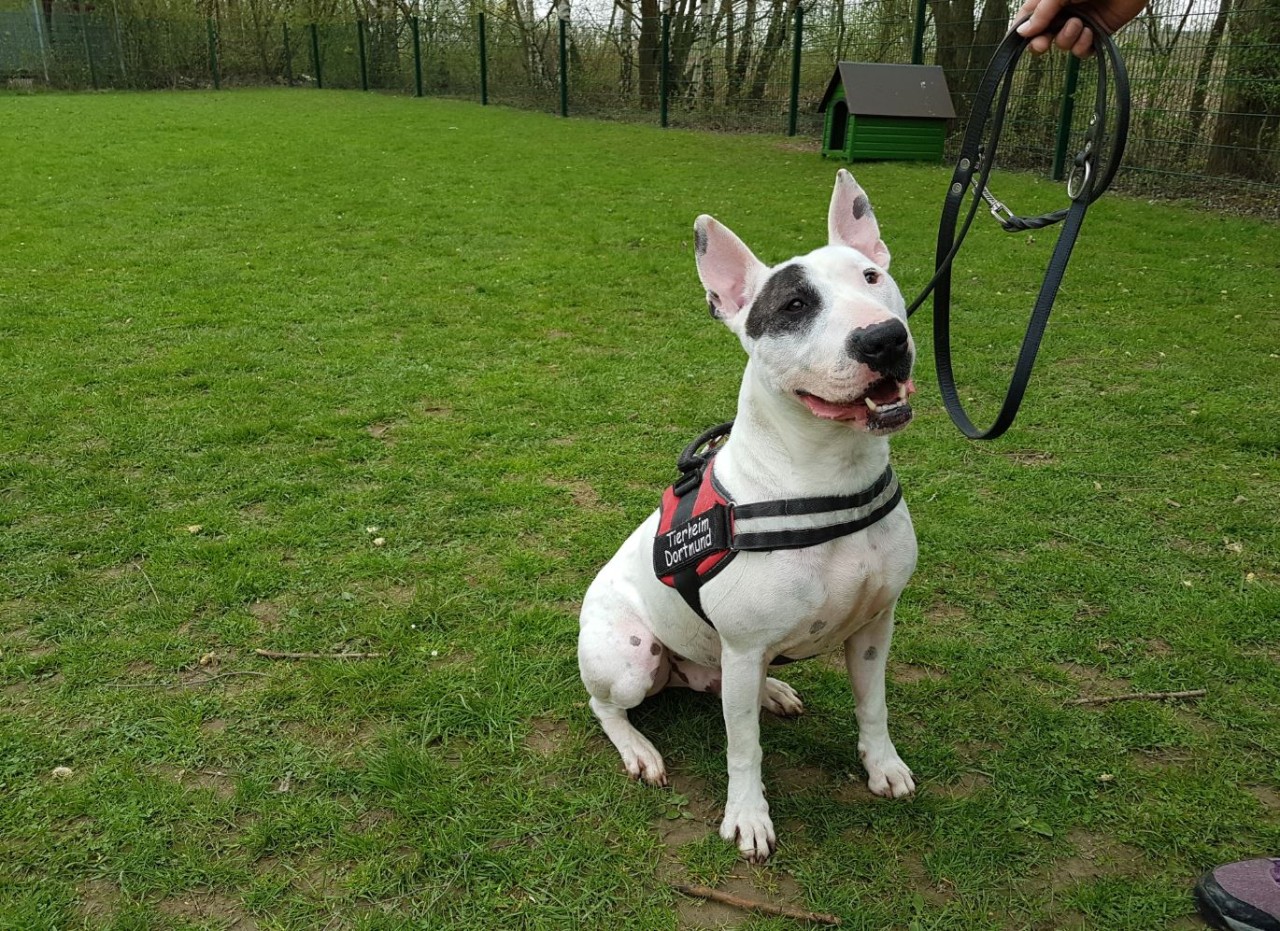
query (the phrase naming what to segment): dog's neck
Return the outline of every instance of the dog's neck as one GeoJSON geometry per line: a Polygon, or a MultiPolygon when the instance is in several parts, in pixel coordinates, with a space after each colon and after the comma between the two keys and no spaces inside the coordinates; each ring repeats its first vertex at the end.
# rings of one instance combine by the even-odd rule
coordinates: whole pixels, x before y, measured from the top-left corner
{"type": "Polygon", "coordinates": [[[716,476],[738,501],[855,493],[870,486],[883,472],[889,461],[889,444],[887,438],[874,436],[847,424],[817,418],[795,399],[781,396],[763,384],[749,361],[740,388],[737,416],[730,439],[717,457],[716,476]]]}

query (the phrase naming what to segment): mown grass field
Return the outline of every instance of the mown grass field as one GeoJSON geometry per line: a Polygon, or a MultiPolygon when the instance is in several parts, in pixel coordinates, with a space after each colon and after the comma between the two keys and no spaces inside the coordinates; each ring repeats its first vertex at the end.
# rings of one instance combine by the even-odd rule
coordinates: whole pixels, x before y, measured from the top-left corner
{"type": "MultiPolygon", "coordinates": [[[[11,928],[795,928],[795,924],[685,902],[668,885],[684,877],[839,915],[847,928],[1195,928],[1188,888],[1200,871],[1225,859],[1280,851],[1280,229],[1257,222],[1109,196],[1091,212],[1021,420],[1001,442],[975,446],[952,429],[936,396],[927,318],[916,317],[918,421],[895,441],[896,462],[921,540],[921,566],[899,609],[889,697],[897,744],[922,786],[901,804],[869,797],[857,758],[849,687],[835,666],[819,660],[787,669],[810,713],[764,723],[765,774],[782,847],[768,867],[747,869],[714,834],[725,783],[720,710],[707,695],[660,694],[634,716],[675,770],[671,792],[630,784],[585,706],[575,660],[577,602],[594,572],[655,503],[689,437],[732,414],[742,359],[736,340],[708,318],[692,262],[691,220],[710,211],[772,263],[822,244],[834,165],[782,139],[658,131],[454,103],[344,93],[268,91],[0,97],[0,927],[11,928]],[[1201,688],[1197,702],[1070,705],[1079,696],[1201,688]],[[254,650],[383,653],[361,660],[270,661],[254,650]]],[[[962,375],[980,413],[992,411],[1053,235],[1009,237],[986,224],[964,255],[957,335],[962,375]]],[[[907,293],[927,279],[944,169],[881,164],[860,167],[907,293]]],[[[1015,175],[996,192],[1026,213],[1052,204],[1058,189],[1015,175]]]]}

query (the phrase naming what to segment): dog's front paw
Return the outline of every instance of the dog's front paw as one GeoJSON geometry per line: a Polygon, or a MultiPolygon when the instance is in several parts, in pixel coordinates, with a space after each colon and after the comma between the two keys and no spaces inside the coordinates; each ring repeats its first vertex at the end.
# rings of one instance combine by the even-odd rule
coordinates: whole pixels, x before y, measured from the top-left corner
{"type": "Polygon", "coordinates": [[[873,794],[888,798],[902,798],[914,794],[916,788],[911,770],[895,751],[878,757],[868,753],[863,753],[863,763],[868,775],[868,788],[873,794]]]}
{"type": "Polygon", "coordinates": [[[728,805],[720,830],[721,837],[737,845],[743,857],[753,863],[764,863],[771,855],[778,845],[766,802],[762,798],[757,804],[737,806],[732,804],[728,805]]]}

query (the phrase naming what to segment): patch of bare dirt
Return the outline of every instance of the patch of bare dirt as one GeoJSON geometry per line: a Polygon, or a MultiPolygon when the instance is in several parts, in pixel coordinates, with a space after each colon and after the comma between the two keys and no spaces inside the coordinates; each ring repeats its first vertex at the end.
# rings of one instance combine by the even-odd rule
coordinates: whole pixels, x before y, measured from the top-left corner
{"type": "Polygon", "coordinates": [[[938,621],[960,620],[967,617],[967,612],[958,606],[939,601],[935,601],[926,608],[924,613],[927,619],[938,621]]]}
{"type": "Polygon", "coordinates": [[[1160,638],[1149,638],[1144,641],[1144,646],[1147,653],[1153,656],[1166,657],[1173,654],[1174,650],[1168,642],[1160,638]]]}
{"type": "Polygon", "coordinates": [[[563,330],[555,329],[550,329],[545,334],[545,338],[549,340],[555,341],[573,338],[573,334],[563,330]]]}
{"type": "Polygon", "coordinates": [[[679,847],[715,833],[722,813],[719,800],[713,797],[705,781],[695,776],[674,772],[669,774],[671,803],[667,812],[656,824],[657,831],[666,848],[659,870],[659,878],[669,882],[679,882],[687,879],[677,853],[679,847]]]}
{"type": "Polygon", "coordinates": [[[903,873],[909,880],[913,890],[919,894],[926,904],[932,907],[940,908],[948,904],[954,896],[955,892],[954,884],[944,878],[933,879],[924,865],[922,856],[917,851],[907,851],[899,858],[903,873]]]}
{"type": "Polygon", "coordinates": [[[230,799],[235,793],[235,782],[233,774],[217,769],[188,770],[168,764],[157,764],[153,768],[158,778],[164,781],[173,782],[189,789],[209,790],[221,800],[230,799]]]}
{"type": "Polygon", "coordinates": [[[537,717],[531,723],[531,729],[524,741],[525,747],[540,756],[551,756],[560,750],[566,743],[571,731],[565,722],[555,719],[543,717],[537,717]]]}
{"type": "Polygon", "coordinates": [[[1076,851],[1073,855],[1054,860],[1045,874],[1038,875],[1033,881],[1040,885],[1046,884],[1057,893],[1073,886],[1105,877],[1132,876],[1141,873],[1146,867],[1145,859],[1139,850],[1106,836],[1077,828],[1068,833],[1066,840],[1076,851]]]}
{"type": "Polygon", "coordinates": [[[1049,452],[1034,450],[1014,450],[1003,453],[1008,459],[1020,465],[1033,467],[1051,464],[1057,461],[1055,456],[1049,452]]]}
{"type": "Polygon", "coordinates": [[[845,805],[874,804],[882,801],[879,797],[873,794],[867,786],[867,777],[860,767],[857,772],[849,774],[834,793],[836,800],[845,805]]]}
{"type": "Polygon", "coordinates": [[[829,788],[833,782],[832,776],[822,768],[811,766],[784,766],[772,765],[766,760],[766,773],[770,781],[790,792],[824,788],[829,788]]]}
{"type": "Polygon", "coordinates": [[[365,428],[365,432],[374,439],[380,440],[390,445],[394,445],[396,438],[392,432],[400,425],[396,422],[392,421],[374,423],[369,425],[365,428]]]}
{"type": "Polygon", "coordinates": [[[991,778],[980,772],[969,771],[961,774],[959,778],[953,782],[945,785],[930,786],[929,793],[946,799],[961,799],[966,798],[990,786],[991,778]]]}
{"type": "Polygon", "coordinates": [[[215,734],[224,732],[227,728],[227,723],[224,719],[216,718],[201,723],[200,729],[203,733],[210,734],[215,734]]]}
{"type": "Polygon", "coordinates": [[[258,922],[248,914],[239,900],[222,894],[199,891],[190,891],[161,900],[157,906],[158,910],[167,916],[193,922],[213,922],[226,931],[257,931],[258,922]]]}
{"type": "Polygon", "coordinates": [[[902,684],[912,684],[927,680],[935,681],[944,679],[947,675],[945,671],[933,666],[918,664],[891,662],[890,667],[890,676],[896,682],[902,684]]]}
{"type": "Polygon", "coordinates": [[[575,505],[588,510],[597,510],[602,507],[598,492],[591,484],[583,480],[572,480],[548,479],[546,483],[554,487],[568,490],[575,505]]]}
{"type": "Polygon", "coordinates": [[[284,607],[275,600],[257,600],[250,604],[248,609],[251,615],[255,617],[265,629],[270,629],[277,625],[284,612],[284,607]]]}
{"type": "Polygon", "coordinates": [[[390,584],[375,589],[373,593],[379,603],[400,606],[411,604],[415,599],[417,592],[416,584],[390,584]]]}
{"type": "Polygon", "coordinates": [[[1258,800],[1266,811],[1273,814],[1280,813],[1280,791],[1270,786],[1257,785],[1246,787],[1246,790],[1258,800]]]}
{"type": "Polygon", "coordinates": [[[109,881],[102,879],[88,879],[76,884],[76,897],[78,910],[89,926],[96,927],[104,927],[111,923],[118,909],[121,895],[119,887],[109,881]]]}
{"type": "Polygon", "coordinates": [[[567,447],[575,445],[576,438],[572,436],[566,436],[564,437],[558,437],[554,438],[549,441],[551,445],[561,447],[567,447]]]}
{"type": "Polygon", "coordinates": [[[362,813],[352,824],[351,829],[353,833],[364,835],[373,831],[383,824],[393,821],[396,816],[391,810],[383,808],[373,808],[362,813]]]}
{"type": "Polygon", "coordinates": [[[1110,677],[1097,668],[1072,662],[1054,663],[1055,668],[1066,674],[1077,686],[1080,697],[1097,697],[1122,694],[1132,691],[1129,679],[1110,677]]]}
{"type": "Polygon", "coordinates": [[[1170,748],[1135,749],[1128,754],[1130,760],[1138,769],[1154,770],[1178,766],[1184,766],[1192,761],[1193,753],[1189,750],[1170,748]]]}

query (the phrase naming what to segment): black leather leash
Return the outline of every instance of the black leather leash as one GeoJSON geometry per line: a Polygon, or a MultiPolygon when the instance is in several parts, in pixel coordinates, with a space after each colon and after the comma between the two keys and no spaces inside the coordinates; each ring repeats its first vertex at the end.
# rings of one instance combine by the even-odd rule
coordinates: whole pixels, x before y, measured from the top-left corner
{"type": "Polygon", "coordinates": [[[936,370],[943,402],[953,421],[969,439],[984,440],[998,438],[1013,423],[1025,393],[1044,332],[1088,207],[1108,189],[1120,164],[1128,134],[1130,103],[1129,81],[1123,60],[1112,38],[1087,15],[1068,9],[1059,19],[1059,27],[1068,18],[1078,18],[1092,30],[1097,77],[1094,109],[1081,151],[1077,153],[1067,183],[1070,206],[1034,218],[1018,217],[986,188],[996,157],[1017,63],[1030,42],[1012,29],[997,49],[979,85],[939,224],[934,277],[906,312],[910,317],[932,292],[936,370]],[[950,314],[952,265],[979,208],[985,201],[1006,232],[1037,229],[1064,222],[1041,285],[1006,395],[994,423],[984,431],[976,427],[965,412],[956,387],[951,353],[950,314]],[[1109,73],[1115,86],[1115,126],[1109,131],[1109,73]],[[972,198],[958,236],[954,234],[966,193],[972,198]],[[982,145],[988,119],[991,124],[988,144],[982,145]]]}

